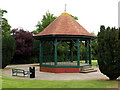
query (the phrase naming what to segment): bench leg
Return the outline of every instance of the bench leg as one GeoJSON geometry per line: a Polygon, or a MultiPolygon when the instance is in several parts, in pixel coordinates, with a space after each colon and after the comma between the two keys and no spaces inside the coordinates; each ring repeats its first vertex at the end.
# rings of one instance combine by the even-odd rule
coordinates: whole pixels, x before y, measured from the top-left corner
{"type": "Polygon", "coordinates": [[[14,76],[14,73],[12,73],[12,76],[14,76]]]}
{"type": "Polygon", "coordinates": [[[27,77],[29,77],[29,74],[27,74],[27,77]]]}
{"type": "Polygon", "coordinates": [[[14,74],[16,73],[12,73],[12,77],[13,76],[17,76],[17,72],[16,75],[14,74]]]}

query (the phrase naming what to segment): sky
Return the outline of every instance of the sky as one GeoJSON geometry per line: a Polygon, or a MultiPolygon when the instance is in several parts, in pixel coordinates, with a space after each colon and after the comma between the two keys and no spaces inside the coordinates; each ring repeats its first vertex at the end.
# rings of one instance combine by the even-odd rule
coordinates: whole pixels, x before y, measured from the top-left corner
{"type": "Polygon", "coordinates": [[[12,27],[11,29],[18,28],[22,28],[27,31],[31,31],[36,30],[36,26],[38,22],[42,20],[43,16],[48,11],[56,16],[58,16],[62,14],[64,12],[65,8],[65,4],[67,4],[66,8],[66,12],[73,15],[73,16],[77,16],[79,20],[76,21],[81,25],[89,32],[94,32],[97,36],[97,34],[100,30],[100,26],[103,25],[106,27],[110,26],[111,27],[118,27],[118,3],[120,0],[1,0],[0,3],[0,8],[8,11],[9,12],[5,14],[4,17],[7,18],[8,22],[12,27]]]}

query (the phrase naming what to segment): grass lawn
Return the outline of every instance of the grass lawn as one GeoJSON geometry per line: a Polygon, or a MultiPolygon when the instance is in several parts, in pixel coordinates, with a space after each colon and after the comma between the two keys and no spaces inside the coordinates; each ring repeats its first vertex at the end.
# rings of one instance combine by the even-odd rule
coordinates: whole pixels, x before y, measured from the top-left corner
{"type": "Polygon", "coordinates": [[[14,79],[6,77],[2,77],[2,88],[110,88],[118,85],[118,82],[117,81],[113,81],[97,80],[87,80],[71,81],[56,81],[40,80],[33,80],[29,79],[31,80],[26,79],[28,80],[24,79],[14,79]]]}
{"type": "Polygon", "coordinates": [[[92,66],[98,66],[98,61],[96,60],[92,60],[92,66]]]}
{"type": "MultiPolygon", "coordinates": [[[[98,61],[96,60],[92,60],[92,66],[98,66],[98,61]]],[[[85,60],[80,60],[80,63],[85,63],[85,60]]],[[[78,61],[73,61],[76,62],[78,61]]]]}

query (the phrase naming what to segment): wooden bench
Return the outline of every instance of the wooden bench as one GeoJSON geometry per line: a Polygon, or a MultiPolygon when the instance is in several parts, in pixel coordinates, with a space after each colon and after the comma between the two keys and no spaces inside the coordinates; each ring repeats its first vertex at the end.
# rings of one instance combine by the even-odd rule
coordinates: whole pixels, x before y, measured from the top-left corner
{"type": "Polygon", "coordinates": [[[29,75],[29,71],[26,71],[22,69],[12,69],[12,75],[13,77],[15,73],[16,75],[15,75],[16,77],[19,72],[20,73],[24,75],[25,77],[25,75],[29,75]]]}

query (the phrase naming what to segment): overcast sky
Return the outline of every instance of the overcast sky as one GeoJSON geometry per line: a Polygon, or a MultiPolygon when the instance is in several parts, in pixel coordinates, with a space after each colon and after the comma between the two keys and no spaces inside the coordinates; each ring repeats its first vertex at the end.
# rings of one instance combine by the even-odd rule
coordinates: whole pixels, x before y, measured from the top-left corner
{"type": "Polygon", "coordinates": [[[3,9],[7,10],[8,12],[4,17],[8,19],[8,23],[12,26],[12,30],[14,28],[21,28],[21,27],[25,30],[32,31],[36,29],[35,25],[36,27],[37,22],[41,20],[43,15],[48,11],[56,16],[62,15],[60,14],[63,13],[65,8],[65,2],[67,5],[67,13],[74,15],[72,16],[77,16],[79,20],[77,20],[82,26],[90,32],[94,32],[93,31],[97,34],[99,30],[100,26],[101,25],[105,25],[107,28],[107,26],[114,27],[114,25],[117,29],[118,25],[118,4],[119,0],[1,0],[0,3],[0,8],[3,9]]]}

